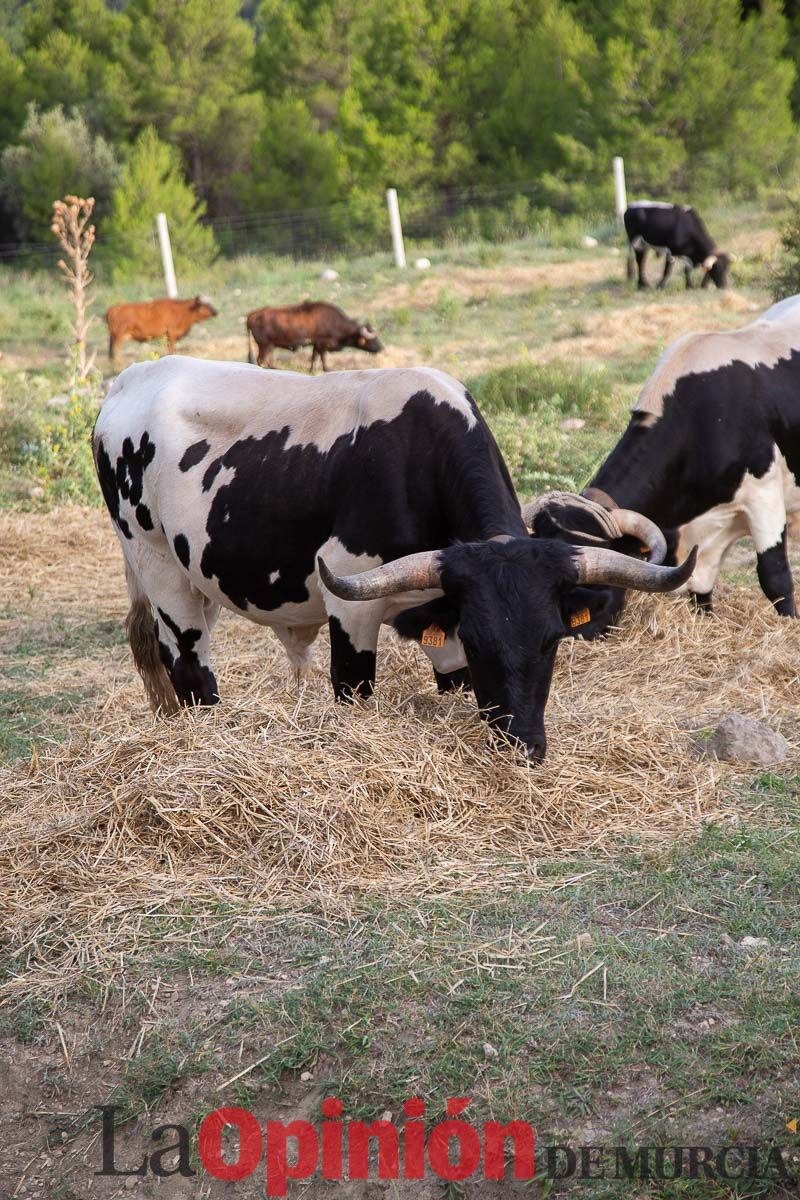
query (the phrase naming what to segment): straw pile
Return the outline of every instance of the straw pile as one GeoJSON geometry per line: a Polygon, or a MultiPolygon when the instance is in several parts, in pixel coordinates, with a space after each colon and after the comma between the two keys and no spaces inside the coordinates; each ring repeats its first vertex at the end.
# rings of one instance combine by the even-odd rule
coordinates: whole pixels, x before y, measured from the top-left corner
{"type": "MultiPolygon", "coordinates": [[[[252,915],[276,905],[346,914],[371,894],[409,898],[539,886],[538,867],[544,859],[588,849],[607,854],[631,835],[660,842],[736,811],[736,770],[698,755],[694,736],[731,710],[770,720],[797,748],[796,663],[800,660],[800,623],[779,620],[756,592],[731,589],[721,598],[718,620],[695,616],[683,601],[642,597],[631,603],[621,634],[601,644],[563,643],[546,717],[550,746],[545,766],[531,770],[494,745],[469,696],[439,697],[422,654],[386,634],[380,651],[378,692],[373,701],[350,708],[331,703],[324,637],[317,648],[317,667],[298,689],[276,639],[253,624],[222,615],[213,646],[224,703],[214,710],[184,713],[168,721],[152,719],[126,650],[114,649],[79,669],[99,684],[101,700],[75,714],[69,740],[39,751],[30,764],[0,769],[0,909],[11,946],[28,952],[27,970],[6,982],[6,997],[63,988],[72,973],[91,964],[104,971],[135,944],[151,915],[226,908],[252,915]]],[[[37,612],[46,606],[77,619],[125,612],[118,551],[100,513],[60,514],[61,548],[38,540],[53,518],[3,518],[4,564],[0,602],[20,604],[20,564],[24,560],[37,612]]]]}

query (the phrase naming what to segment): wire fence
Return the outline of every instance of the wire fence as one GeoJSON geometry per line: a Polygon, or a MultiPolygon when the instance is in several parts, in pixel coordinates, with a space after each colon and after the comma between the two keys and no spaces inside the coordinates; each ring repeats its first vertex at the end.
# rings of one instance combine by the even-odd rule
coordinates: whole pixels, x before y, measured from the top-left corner
{"type": "MultiPolygon", "coordinates": [[[[208,218],[205,222],[213,231],[221,254],[227,258],[252,253],[303,259],[330,256],[391,252],[391,237],[385,198],[382,192],[359,200],[287,212],[246,213],[224,218],[208,218]]],[[[412,244],[510,240],[543,231],[552,215],[546,207],[539,185],[533,182],[517,182],[503,186],[458,188],[439,191],[401,193],[399,197],[404,237],[412,244]]],[[[0,243],[0,262],[27,268],[54,266],[61,255],[55,241],[44,243],[0,243]]],[[[113,251],[114,238],[103,237],[102,220],[98,222],[98,248],[113,251]]],[[[157,246],[154,212],[152,227],[153,247],[157,246]]],[[[613,226],[613,214],[609,214],[609,227],[613,226]]]]}
{"type": "MultiPolygon", "coordinates": [[[[289,213],[250,214],[209,222],[223,254],[233,256],[250,252],[269,253],[298,259],[346,253],[371,254],[392,249],[385,199],[382,193],[370,199],[289,213]]],[[[404,237],[412,243],[482,240],[499,241],[524,236],[532,231],[542,218],[540,187],[533,182],[523,182],[500,187],[451,189],[435,192],[405,192],[399,196],[404,237]]]]}

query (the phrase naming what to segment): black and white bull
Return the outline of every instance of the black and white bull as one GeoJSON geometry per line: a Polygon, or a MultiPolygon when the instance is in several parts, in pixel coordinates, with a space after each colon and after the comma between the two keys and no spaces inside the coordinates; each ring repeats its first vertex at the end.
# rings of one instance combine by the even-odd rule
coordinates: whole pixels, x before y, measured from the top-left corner
{"type": "Polygon", "coordinates": [[[676,258],[683,259],[686,288],[692,287],[692,270],[700,265],[704,269],[700,287],[706,287],[712,282],[718,287],[726,287],[730,256],[717,248],[700,217],[691,206],[666,204],[661,202],[637,201],[628,207],[624,215],[624,223],[629,243],[629,251],[627,263],[628,278],[633,279],[635,261],[638,274],[638,288],[648,288],[644,267],[649,248],[657,249],[665,254],[664,273],[657,287],[664,288],[669,278],[676,258]]]}
{"type": "Polygon", "coordinates": [[[305,665],[320,627],[330,626],[332,684],[337,698],[370,695],[375,681],[377,640],[381,624],[397,621],[400,632],[420,637],[419,627],[404,630],[401,613],[426,605],[421,643],[441,677],[468,666],[479,707],[494,726],[536,761],[545,753],[544,717],[558,641],[569,634],[569,595],[578,584],[605,583],[657,592],[675,588],[689,576],[692,558],[679,569],[641,563],[607,550],[529,538],[504,460],[471,397],[456,380],[432,368],[349,371],[318,378],[236,364],[169,357],[131,366],[114,382],[97,420],[93,446],[101,487],[122,546],[131,601],[128,628],[133,655],[155,709],[217,702],[219,689],[208,658],[210,633],[222,605],[274,630],[297,669],[305,665]]]}
{"type": "MultiPolygon", "coordinates": [[[[749,534],[756,550],[758,579],[763,591],[780,615],[795,616],[792,576],[787,555],[787,526],[800,509],[800,297],[792,297],[772,307],[756,321],[737,330],[685,335],[666,350],[641,392],[624,435],[594,477],[585,495],[607,505],[633,507],[667,531],[671,558],[679,557],[687,545],[699,547],[695,569],[684,587],[702,610],[711,611],[713,590],[725,556],[738,539],[749,534]]],[[[601,590],[590,603],[595,633],[614,623],[624,603],[624,592],[601,590]]],[[[580,518],[567,497],[558,511],[561,523],[572,528],[580,518]]]]}

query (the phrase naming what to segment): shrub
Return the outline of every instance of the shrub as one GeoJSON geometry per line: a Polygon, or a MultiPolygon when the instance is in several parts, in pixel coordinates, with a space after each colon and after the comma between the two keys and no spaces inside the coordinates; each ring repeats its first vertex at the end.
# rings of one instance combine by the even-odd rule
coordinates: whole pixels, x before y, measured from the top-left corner
{"type": "Polygon", "coordinates": [[[2,177],[2,194],[12,216],[17,234],[21,239],[44,241],[49,240],[53,200],[68,193],[95,197],[100,218],[109,208],[111,192],[120,171],[112,147],[101,137],[93,137],[82,115],[67,116],[60,106],[42,113],[32,104],[18,144],[6,147],[0,158],[0,173],[2,177]]]}
{"type": "Polygon", "coordinates": [[[800,292],[800,193],[796,192],[790,199],[788,216],[780,231],[780,241],[784,253],[773,273],[771,287],[773,298],[777,301],[800,292]]]}
{"type": "Polygon", "coordinates": [[[27,447],[20,464],[34,475],[38,484],[43,490],[42,501],[52,503],[75,500],[85,503],[98,503],[100,498],[91,449],[91,436],[99,405],[99,397],[92,388],[80,392],[74,391],[70,394],[61,419],[39,422],[34,441],[27,447]]]}
{"type": "Polygon", "coordinates": [[[507,367],[492,370],[468,382],[468,387],[482,409],[501,449],[519,493],[524,497],[554,489],[580,492],[616,438],[616,418],[622,401],[602,372],[579,370],[560,363],[546,364],[520,362],[507,367]],[[587,421],[585,430],[566,432],[560,426],[565,417],[580,417],[587,421]]]}
{"type": "Polygon", "coordinates": [[[527,414],[543,411],[546,407],[555,420],[566,417],[578,417],[602,424],[612,419],[619,403],[613,386],[601,372],[576,369],[564,363],[541,364],[529,362],[521,362],[487,372],[468,382],[468,386],[479,405],[488,411],[527,414]]]}

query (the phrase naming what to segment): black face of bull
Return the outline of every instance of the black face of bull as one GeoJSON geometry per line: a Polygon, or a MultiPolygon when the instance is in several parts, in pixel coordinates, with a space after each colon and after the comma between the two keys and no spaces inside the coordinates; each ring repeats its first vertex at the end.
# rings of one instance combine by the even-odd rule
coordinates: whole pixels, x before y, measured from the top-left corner
{"type": "Polygon", "coordinates": [[[578,580],[573,554],[566,545],[514,539],[508,542],[466,544],[449,548],[442,556],[441,580],[446,597],[458,610],[457,630],[465,652],[478,705],[491,726],[519,745],[530,760],[541,761],[546,749],[544,718],[558,642],[570,632],[562,610],[563,597],[578,580]]]}
{"type": "MultiPolygon", "coordinates": [[[[530,761],[540,761],[545,752],[544,712],[549,693],[558,640],[571,633],[565,597],[579,585],[607,584],[654,592],[672,590],[686,581],[694,567],[694,551],[679,568],[666,568],[648,563],[634,564],[630,558],[598,547],[583,548],[548,539],[495,535],[487,541],[456,544],[437,551],[421,551],[353,576],[335,577],[320,557],[317,568],[322,585],[335,596],[348,601],[368,601],[390,596],[398,598],[413,591],[439,590],[457,615],[447,621],[462,643],[476,697],[483,715],[499,733],[520,747],[530,761]]],[[[402,616],[395,619],[396,628],[408,636],[402,616]]]]}
{"type": "Polygon", "coordinates": [[[730,263],[729,255],[720,252],[717,257],[715,262],[705,274],[702,281],[701,286],[706,287],[712,282],[719,288],[725,288],[728,284],[728,274],[730,263]]]}

